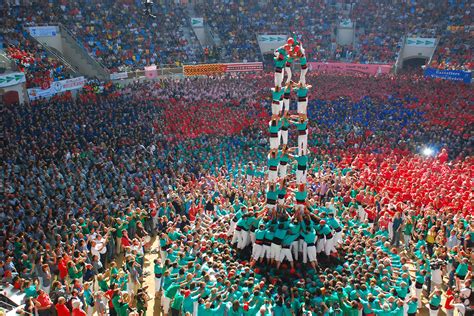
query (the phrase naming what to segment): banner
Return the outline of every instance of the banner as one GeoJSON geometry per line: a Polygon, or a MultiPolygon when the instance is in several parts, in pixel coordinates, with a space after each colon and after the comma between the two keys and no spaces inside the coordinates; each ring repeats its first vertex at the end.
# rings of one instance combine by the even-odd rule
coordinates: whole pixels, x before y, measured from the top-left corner
{"type": "Polygon", "coordinates": [[[286,43],[287,38],[286,35],[258,35],[257,38],[259,42],[282,42],[286,43]]]}
{"type": "Polygon", "coordinates": [[[14,72],[16,73],[12,73],[0,75],[0,88],[6,87],[14,85],[25,82],[26,81],[24,73],[18,72],[14,72]]]}
{"type": "Polygon", "coordinates": [[[187,76],[221,75],[225,73],[248,72],[254,72],[263,71],[263,63],[259,62],[251,62],[247,63],[240,63],[218,64],[211,64],[189,65],[185,65],[183,68],[184,75],[187,76]]]}
{"type": "Polygon", "coordinates": [[[35,100],[39,98],[48,98],[59,93],[72,90],[80,89],[84,86],[85,82],[85,78],[81,76],[76,78],[52,82],[50,87],[47,89],[35,88],[27,89],[30,100],[35,100]]]}
{"type": "Polygon", "coordinates": [[[320,62],[308,62],[309,66],[311,70],[320,71],[324,71],[330,73],[355,73],[353,72],[363,73],[371,75],[385,74],[390,72],[393,66],[389,64],[366,64],[348,63],[330,62],[332,63],[320,62]]]}
{"type": "Polygon", "coordinates": [[[435,78],[439,78],[448,80],[457,81],[462,81],[465,83],[471,83],[472,79],[472,74],[470,71],[456,70],[442,70],[434,68],[427,68],[424,73],[425,77],[435,78]]]}
{"type": "Polygon", "coordinates": [[[405,46],[427,47],[434,47],[436,42],[436,38],[421,38],[415,37],[417,38],[406,38],[405,44],[407,45],[405,46]]]}
{"type": "Polygon", "coordinates": [[[149,79],[152,79],[157,78],[158,75],[157,70],[157,66],[155,65],[150,65],[152,66],[147,66],[144,68],[145,72],[145,76],[149,79]]]}
{"type": "Polygon", "coordinates": [[[27,28],[29,32],[32,37],[52,37],[56,36],[59,32],[58,31],[58,27],[56,26],[35,26],[33,27],[27,27],[27,28]]]}
{"type": "Polygon", "coordinates": [[[191,26],[194,27],[204,27],[204,22],[203,18],[191,18],[191,26]]]}
{"type": "Polygon", "coordinates": [[[122,72],[118,73],[114,73],[110,74],[110,79],[113,80],[127,79],[128,77],[128,72],[122,72]]]}
{"type": "Polygon", "coordinates": [[[263,63],[261,62],[251,62],[249,63],[239,63],[225,64],[226,68],[226,72],[230,73],[231,72],[246,72],[263,71],[263,63]]]}

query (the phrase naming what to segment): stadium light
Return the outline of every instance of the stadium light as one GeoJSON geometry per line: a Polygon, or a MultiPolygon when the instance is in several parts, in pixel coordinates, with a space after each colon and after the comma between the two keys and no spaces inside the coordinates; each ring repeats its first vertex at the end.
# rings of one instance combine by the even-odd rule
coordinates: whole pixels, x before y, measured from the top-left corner
{"type": "Polygon", "coordinates": [[[434,150],[433,149],[429,147],[426,147],[422,149],[422,154],[427,157],[429,157],[433,155],[434,154],[434,150]]]}

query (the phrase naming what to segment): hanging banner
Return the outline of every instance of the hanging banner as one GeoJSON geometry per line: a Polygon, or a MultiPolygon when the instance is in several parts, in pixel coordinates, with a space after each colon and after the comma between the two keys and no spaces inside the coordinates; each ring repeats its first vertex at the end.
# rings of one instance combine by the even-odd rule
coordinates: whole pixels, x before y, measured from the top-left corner
{"type": "Polygon", "coordinates": [[[371,75],[386,74],[390,72],[393,66],[389,64],[368,64],[346,63],[341,63],[335,62],[331,63],[319,62],[308,62],[309,66],[311,70],[318,71],[322,71],[330,73],[355,73],[353,72],[363,73],[371,75]]]}
{"type": "Polygon", "coordinates": [[[0,88],[6,87],[14,85],[25,82],[26,81],[24,73],[18,72],[14,72],[16,73],[12,73],[0,75],[0,88]]]}
{"type": "Polygon", "coordinates": [[[78,78],[69,79],[58,81],[52,82],[48,89],[35,88],[27,89],[30,100],[35,100],[39,98],[48,98],[59,93],[72,90],[81,89],[85,84],[85,77],[76,77],[78,78]]]}
{"type": "Polygon", "coordinates": [[[56,36],[59,32],[58,31],[58,27],[56,26],[35,26],[33,27],[27,27],[28,32],[29,32],[32,37],[52,37],[56,36]]]}
{"type": "Polygon", "coordinates": [[[110,74],[110,79],[112,80],[116,80],[127,79],[128,77],[128,72],[121,72],[119,73],[114,73],[110,74]]]}
{"type": "Polygon", "coordinates": [[[203,18],[191,18],[191,26],[194,27],[204,27],[204,22],[203,18]]]}
{"type": "Polygon", "coordinates": [[[226,68],[226,72],[230,73],[233,72],[246,72],[263,71],[263,63],[261,62],[251,62],[249,63],[237,63],[225,64],[226,68]]]}
{"type": "Polygon", "coordinates": [[[144,68],[145,72],[145,76],[149,79],[152,79],[157,78],[158,75],[157,70],[157,66],[155,65],[150,65],[152,66],[147,66],[144,68]]]}
{"type": "Polygon", "coordinates": [[[424,73],[425,77],[435,78],[439,78],[448,80],[457,81],[461,81],[465,83],[471,83],[472,81],[472,74],[470,71],[456,70],[442,70],[434,68],[427,68],[424,73]]]}
{"type": "Polygon", "coordinates": [[[417,38],[406,38],[405,45],[407,46],[426,47],[434,47],[436,42],[436,38],[421,38],[415,37],[417,38]]]}
{"type": "Polygon", "coordinates": [[[258,35],[257,38],[259,42],[281,42],[286,43],[287,38],[286,35],[258,35]]]}
{"type": "Polygon", "coordinates": [[[250,72],[256,72],[263,71],[263,62],[250,62],[248,63],[239,63],[217,64],[210,64],[190,65],[186,65],[182,68],[185,76],[198,76],[221,75],[225,73],[250,72]]]}

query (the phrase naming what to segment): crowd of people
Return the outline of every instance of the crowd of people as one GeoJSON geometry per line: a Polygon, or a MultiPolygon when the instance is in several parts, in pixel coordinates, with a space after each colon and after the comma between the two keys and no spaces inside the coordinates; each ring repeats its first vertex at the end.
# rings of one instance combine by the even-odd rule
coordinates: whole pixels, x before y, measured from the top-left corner
{"type": "MultiPolygon", "coordinates": [[[[112,71],[122,71],[142,68],[151,64],[170,65],[208,61],[256,61],[262,59],[256,35],[261,34],[286,34],[297,32],[305,46],[310,61],[343,61],[363,63],[394,63],[400,50],[402,37],[408,34],[415,36],[427,34],[431,37],[440,37],[440,44],[430,66],[445,69],[472,69],[471,41],[469,22],[469,7],[464,2],[448,1],[438,4],[430,2],[403,2],[358,0],[350,6],[336,1],[299,1],[286,3],[284,10],[271,2],[237,1],[224,2],[217,1],[195,4],[195,11],[221,40],[220,47],[201,47],[192,30],[186,6],[172,1],[165,1],[153,6],[153,18],[144,14],[142,1],[123,0],[119,1],[59,1],[59,5],[42,1],[34,1],[28,5],[10,5],[2,8],[7,23],[15,34],[21,34],[21,27],[27,25],[62,23],[75,35],[92,56],[112,71]],[[356,27],[355,41],[352,45],[341,46],[336,43],[336,29],[340,22],[348,20],[356,27]]],[[[12,38],[11,44],[18,63],[40,76],[46,71],[53,72],[53,78],[63,76],[65,72],[60,63],[37,47],[22,47],[23,40],[12,38]],[[24,60],[34,56],[36,68],[24,60]],[[47,57],[48,62],[39,62],[47,57]]]]}
{"type": "Polygon", "coordinates": [[[38,43],[30,36],[22,23],[16,19],[13,11],[9,11],[7,7],[2,7],[1,12],[4,17],[0,37],[0,46],[5,52],[8,57],[15,62],[18,70],[25,73],[28,88],[33,87],[49,87],[51,82],[64,79],[69,78],[71,70],[59,60],[45,49],[42,45],[38,43]]]}
{"type": "MultiPolygon", "coordinates": [[[[267,207],[268,123],[271,111],[270,87],[275,82],[272,74],[189,79],[136,84],[93,98],[40,100],[28,105],[3,106],[5,144],[2,162],[4,201],[1,217],[0,272],[3,281],[26,295],[24,311],[47,315],[92,315],[145,315],[149,299],[154,296],[166,315],[256,314],[263,315],[357,315],[361,310],[367,315],[415,315],[426,303],[434,316],[439,310],[464,312],[472,303],[471,288],[473,220],[472,215],[472,112],[472,86],[412,77],[366,77],[309,73],[306,79],[311,86],[308,93],[308,151],[306,195],[302,197],[299,185],[291,182],[276,196],[285,210],[274,217],[267,207]],[[418,154],[425,145],[440,150],[434,158],[418,154]],[[154,288],[147,288],[143,280],[149,272],[155,276],[154,288]],[[306,205],[302,214],[294,215],[295,204],[302,198],[306,205]],[[153,272],[143,264],[145,255],[154,259],[153,272]],[[330,244],[316,242],[316,256],[311,248],[316,236],[330,244]],[[157,254],[150,247],[155,236],[159,244],[157,254]]],[[[290,127],[288,144],[296,143],[296,129],[290,127]]],[[[287,174],[298,173],[297,165],[289,164],[287,174]]],[[[290,102],[290,113],[296,113],[294,101],[290,102]]]]}

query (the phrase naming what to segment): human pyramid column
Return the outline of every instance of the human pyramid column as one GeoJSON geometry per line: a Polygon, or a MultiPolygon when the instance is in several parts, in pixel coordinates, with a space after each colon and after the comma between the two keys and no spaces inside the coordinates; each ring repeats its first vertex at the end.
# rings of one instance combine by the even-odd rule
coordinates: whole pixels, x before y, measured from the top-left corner
{"type": "Polygon", "coordinates": [[[297,188],[295,195],[296,202],[295,211],[298,216],[305,211],[307,194],[306,185],[306,178],[308,162],[308,127],[307,108],[308,100],[307,96],[310,86],[306,84],[307,62],[304,49],[301,42],[294,37],[290,37],[286,44],[275,50],[274,59],[275,64],[274,81],[275,86],[272,90],[272,104],[271,108],[272,114],[269,124],[270,140],[270,151],[268,155],[268,168],[267,209],[274,217],[278,212],[278,208],[284,205],[289,175],[291,171],[291,163],[289,171],[288,166],[291,158],[295,159],[298,168],[295,173],[297,188]],[[298,133],[297,146],[290,148],[288,144],[288,135],[290,124],[294,125],[298,133]],[[291,65],[297,58],[300,62],[301,70],[298,84],[292,81],[291,65]],[[292,89],[296,91],[297,98],[297,114],[290,115],[290,101],[292,89]],[[286,80],[284,86],[283,83],[286,72],[286,80]]]}

